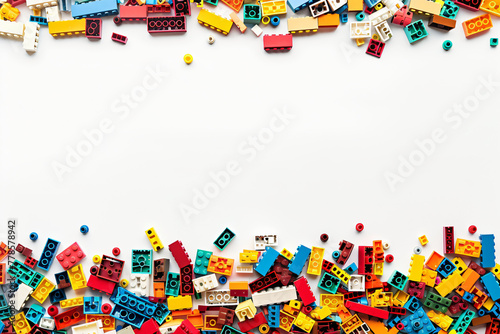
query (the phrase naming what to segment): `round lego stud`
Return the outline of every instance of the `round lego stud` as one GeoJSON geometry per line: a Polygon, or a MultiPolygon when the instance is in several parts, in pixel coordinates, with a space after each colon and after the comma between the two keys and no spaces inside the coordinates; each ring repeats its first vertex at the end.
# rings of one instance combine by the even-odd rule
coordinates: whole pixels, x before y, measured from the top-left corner
{"type": "Polygon", "coordinates": [[[387,254],[385,258],[385,261],[388,263],[392,263],[394,260],[394,256],[391,254],[387,254]]]}
{"type": "Polygon", "coordinates": [[[475,225],[471,225],[468,229],[469,233],[471,234],[475,234],[477,231],[477,227],[475,225]]]}
{"type": "Polygon", "coordinates": [[[453,45],[453,43],[449,40],[445,40],[447,41],[444,41],[442,45],[443,49],[447,51],[450,50],[453,45]]]}
{"type": "Polygon", "coordinates": [[[265,25],[266,25],[270,23],[270,18],[267,16],[263,16],[261,22],[265,25]]]}
{"type": "Polygon", "coordinates": [[[56,316],[59,312],[59,311],[56,305],[52,305],[50,306],[49,306],[47,310],[48,314],[52,317],[56,316]]]}
{"type": "Polygon", "coordinates": [[[82,225],[80,228],[80,232],[83,234],[87,234],[89,231],[89,227],[86,225],[82,225]]]}
{"type": "Polygon", "coordinates": [[[337,250],[333,252],[332,255],[332,256],[334,260],[338,260],[340,258],[341,252],[337,250]]]}
{"type": "Polygon", "coordinates": [[[305,306],[302,307],[302,312],[306,314],[310,314],[312,312],[313,308],[309,305],[305,306]]]}
{"type": "Polygon", "coordinates": [[[384,250],[386,250],[390,248],[390,243],[388,242],[383,242],[383,243],[382,245],[384,250]]]}
{"type": "Polygon", "coordinates": [[[379,41],[380,40],[380,36],[377,34],[373,34],[371,38],[374,40],[379,41]]]}
{"type": "Polygon", "coordinates": [[[422,250],[423,249],[419,246],[418,246],[414,248],[414,253],[418,255],[419,254],[421,254],[422,250]]]}
{"type": "Polygon", "coordinates": [[[380,2],[375,5],[375,10],[377,10],[377,11],[383,8],[383,4],[380,2]]]}
{"type": "Polygon", "coordinates": [[[213,43],[214,45],[215,39],[214,37],[210,35],[208,38],[208,43],[212,45],[213,43]]]}
{"type": "Polygon", "coordinates": [[[120,25],[122,23],[122,19],[118,16],[116,16],[113,18],[113,22],[117,25],[120,25]]]}
{"type": "Polygon", "coordinates": [[[270,328],[268,324],[261,324],[258,329],[261,334],[267,334],[269,332],[270,328]]]}
{"type": "Polygon", "coordinates": [[[324,233],[320,235],[320,240],[323,242],[327,242],[329,238],[328,234],[324,233]]]}
{"type": "Polygon", "coordinates": [[[362,223],[358,223],[357,225],[356,223],[356,229],[359,233],[360,232],[364,230],[364,225],[362,223]]]}
{"type": "Polygon", "coordinates": [[[94,255],[92,259],[94,263],[98,264],[99,262],[100,264],[101,259],[102,258],[98,255],[94,255]]]}
{"type": "Polygon", "coordinates": [[[120,282],[120,286],[124,288],[125,288],[129,285],[129,281],[126,279],[121,279],[120,282]]]}
{"type": "Polygon", "coordinates": [[[109,303],[104,303],[103,305],[102,303],[101,310],[103,314],[107,314],[111,313],[112,307],[109,303]]]}
{"type": "Polygon", "coordinates": [[[366,19],[366,14],[363,12],[359,12],[356,16],[357,21],[362,21],[366,19]]]}
{"type": "Polygon", "coordinates": [[[191,64],[193,62],[193,58],[192,55],[188,54],[186,54],[183,58],[185,63],[187,64],[191,64]]]}
{"type": "Polygon", "coordinates": [[[38,238],[38,234],[35,232],[31,232],[29,236],[29,237],[32,241],[36,241],[38,238]]]}
{"type": "Polygon", "coordinates": [[[396,324],[396,328],[400,331],[404,330],[405,326],[400,322],[396,324]]]}
{"type": "Polygon", "coordinates": [[[166,323],[171,322],[173,319],[174,318],[170,315],[166,317],[165,320],[166,323]]]}
{"type": "Polygon", "coordinates": [[[116,247],[115,246],[112,250],[112,254],[115,256],[116,256],[120,255],[121,251],[120,248],[116,247]]]}
{"type": "Polygon", "coordinates": [[[275,27],[279,25],[280,23],[280,18],[277,16],[272,16],[271,19],[271,25],[275,27]]]}
{"type": "Polygon", "coordinates": [[[227,281],[227,277],[225,276],[220,276],[218,280],[220,284],[224,285],[224,283],[225,285],[227,281]]]}
{"type": "Polygon", "coordinates": [[[441,282],[441,278],[440,277],[436,277],[436,282],[435,280],[436,283],[435,284],[436,286],[440,284],[441,282]]]}
{"type": "Polygon", "coordinates": [[[97,275],[98,271],[99,271],[99,267],[97,266],[92,266],[90,269],[90,273],[93,275],[97,275]]]}

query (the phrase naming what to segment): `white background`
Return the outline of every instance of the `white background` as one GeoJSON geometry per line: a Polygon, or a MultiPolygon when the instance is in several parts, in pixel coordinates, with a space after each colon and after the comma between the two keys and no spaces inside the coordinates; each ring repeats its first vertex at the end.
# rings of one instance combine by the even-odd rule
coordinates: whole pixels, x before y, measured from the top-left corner
{"type": "MultiPolygon", "coordinates": [[[[456,29],[448,33],[428,28],[430,36],[410,46],[401,27],[392,26],[394,37],[388,43],[381,60],[367,55],[349,39],[347,25],[311,35],[294,36],[294,47],[289,53],[269,54],[263,51],[262,40],[248,31],[243,36],[235,27],[227,38],[196,23],[197,8],[188,21],[188,33],[178,35],[149,36],[144,23],[125,23],[118,27],[105,18],[102,41],[92,42],[83,37],[54,39],[43,26],[38,53],[27,56],[20,41],[0,40],[1,79],[0,84],[0,206],[2,219],[18,218],[18,241],[32,247],[38,257],[48,236],[62,242],[61,250],[78,240],[87,254],[86,266],[90,266],[92,254],[110,254],[113,246],[121,246],[125,260],[130,260],[130,249],[149,247],[144,231],[153,225],[166,245],[180,238],[193,257],[196,248],[216,250],[212,243],[227,225],[238,236],[223,254],[234,257],[243,248],[251,247],[254,234],[277,233],[281,246],[293,251],[301,243],[311,246],[319,243],[319,234],[326,232],[332,237],[326,246],[327,259],[343,238],[360,246],[377,238],[389,241],[396,260],[390,267],[405,271],[419,235],[428,234],[431,243],[424,249],[442,251],[442,225],[455,225],[459,237],[468,237],[467,226],[476,223],[482,233],[493,232],[500,216],[499,209],[499,86],[457,128],[443,118],[448,109],[471,98],[484,77],[500,83],[498,49],[489,47],[489,37],[498,37],[498,27],[477,38],[466,40],[460,22],[475,15],[461,8],[456,29]],[[74,148],[85,139],[82,131],[96,128],[103,119],[111,119],[115,127],[83,161],[60,181],[52,169],[54,161],[64,163],[69,147],[74,148]],[[240,163],[241,172],[187,223],[180,213],[181,204],[192,205],[194,189],[202,189],[211,181],[210,173],[221,171],[233,159],[240,163]],[[437,146],[419,167],[392,191],[383,174],[397,171],[400,155],[407,158],[418,148],[414,141],[429,138],[438,127],[445,132],[446,140],[437,146]],[[275,110],[285,110],[296,117],[249,162],[240,154],[237,147],[269,125],[275,110]],[[113,112],[116,101],[138,89],[150,71],[158,67],[170,75],[125,117],[113,112]],[[112,31],[130,37],[126,46],[110,41],[112,31]],[[454,47],[447,53],[440,46],[445,39],[453,40],[454,47]],[[353,230],[356,222],[363,222],[367,228],[360,236],[353,230]],[[194,62],[188,66],[181,60],[185,53],[193,54],[194,62]],[[27,239],[31,230],[41,235],[36,244],[27,239]],[[90,226],[90,233],[84,237],[78,230],[83,223],[90,226]],[[208,35],[216,36],[215,45],[207,44],[208,35]]],[[[265,27],[265,33],[286,33],[285,19],[278,28],[265,27]]],[[[26,20],[29,13],[25,10],[19,20],[26,20]]]]}

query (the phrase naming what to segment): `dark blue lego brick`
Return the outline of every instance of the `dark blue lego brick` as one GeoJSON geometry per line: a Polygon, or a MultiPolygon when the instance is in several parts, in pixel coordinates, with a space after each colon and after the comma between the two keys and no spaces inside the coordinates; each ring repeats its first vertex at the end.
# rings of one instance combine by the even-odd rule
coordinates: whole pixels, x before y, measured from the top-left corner
{"type": "Polygon", "coordinates": [[[60,244],[60,242],[49,238],[48,239],[44,248],[41,256],[38,262],[37,267],[44,270],[48,271],[49,270],[56,255],[56,253],[60,244]]]}

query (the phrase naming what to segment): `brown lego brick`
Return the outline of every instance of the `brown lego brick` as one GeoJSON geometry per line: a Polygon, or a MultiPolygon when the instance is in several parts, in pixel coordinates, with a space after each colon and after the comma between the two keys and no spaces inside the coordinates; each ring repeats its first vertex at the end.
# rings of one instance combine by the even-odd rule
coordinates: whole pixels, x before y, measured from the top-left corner
{"type": "Polygon", "coordinates": [[[429,20],[429,26],[434,28],[446,30],[448,31],[454,29],[456,25],[456,20],[450,19],[442,16],[436,15],[432,15],[429,20]]]}

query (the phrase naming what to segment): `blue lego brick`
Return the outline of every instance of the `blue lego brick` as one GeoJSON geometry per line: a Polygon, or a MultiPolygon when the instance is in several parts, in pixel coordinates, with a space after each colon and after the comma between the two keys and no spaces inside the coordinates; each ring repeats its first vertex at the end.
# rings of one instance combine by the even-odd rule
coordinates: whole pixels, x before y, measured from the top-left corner
{"type": "Polygon", "coordinates": [[[404,326],[404,331],[409,334],[428,334],[432,333],[435,329],[435,327],[430,320],[425,312],[422,307],[419,307],[414,313],[402,319],[401,322],[404,326]]]}
{"type": "Polygon", "coordinates": [[[355,273],[356,272],[358,268],[357,266],[354,262],[352,263],[343,270],[347,272],[347,273],[351,275],[355,273]]]}
{"type": "Polygon", "coordinates": [[[497,280],[492,272],[488,272],[487,274],[483,275],[480,279],[492,300],[497,301],[500,297],[500,286],[497,280]]]}
{"type": "Polygon", "coordinates": [[[48,239],[44,248],[42,252],[42,254],[37,264],[37,267],[44,270],[48,271],[49,270],[56,255],[56,253],[60,244],[60,242],[49,238],[48,239]]]}
{"type": "Polygon", "coordinates": [[[442,275],[442,276],[447,277],[457,269],[455,265],[452,261],[447,258],[444,258],[439,265],[437,269],[437,272],[442,275]]]}
{"type": "Polygon", "coordinates": [[[491,309],[490,309],[488,313],[492,315],[495,318],[499,318],[500,316],[500,305],[497,303],[495,303],[491,309]]]}
{"type": "Polygon", "coordinates": [[[65,283],[70,283],[69,276],[67,272],[68,271],[64,271],[59,273],[54,274],[56,282],[56,285],[58,285],[63,281],[67,282],[65,283]]]}
{"type": "Polygon", "coordinates": [[[387,322],[387,326],[391,328],[397,326],[395,325],[401,321],[401,319],[398,315],[392,314],[390,314],[388,319],[387,322]]]}
{"type": "Polygon", "coordinates": [[[197,251],[196,258],[194,262],[194,270],[193,270],[196,275],[207,275],[207,269],[209,264],[209,260],[212,254],[212,252],[198,249],[197,251]]]}
{"type": "Polygon", "coordinates": [[[478,311],[478,317],[482,317],[482,316],[486,315],[487,311],[485,308],[481,307],[478,311]]]}
{"type": "Polygon", "coordinates": [[[84,297],[84,304],[83,306],[84,314],[100,314],[101,312],[102,298],[101,296],[91,296],[89,297],[84,297]]]}
{"type": "Polygon", "coordinates": [[[404,31],[410,43],[411,44],[428,36],[428,33],[422,20],[419,20],[409,24],[405,27],[404,26],[404,31]]]}
{"type": "Polygon", "coordinates": [[[464,290],[464,295],[462,297],[464,300],[470,303],[474,302],[473,301],[473,299],[475,295],[469,292],[465,291],[464,290]]]}
{"type": "Polygon", "coordinates": [[[230,242],[234,239],[235,235],[229,228],[226,228],[218,238],[214,241],[214,245],[221,251],[225,249],[230,242]]]}
{"type": "Polygon", "coordinates": [[[49,293],[49,297],[51,304],[54,304],[66,299],[67,299],[65,293],[63,289],[55,289],[49,293]]]}
{"type": "Polygon", "coordinates": [[[358,299],[358,303],[368,306],[369,306],[368,299],[365,297],[360,298],[358,299]]]}
{"type": "Polygon", "coordinates": [[[464,334],[467,329],[471,323],[471,322],[475,315],[475,312],[471,310],[465,310],[460,316],[454,323],[450,330],[455,330],[457,334],[464,334]]]}
{"type": "Polygon", "coordinates": [[[161,325],[165,320],[167,316],[171,313],[168,308],[166,304],[160,303],[158,304],[153,317],[158,324],[159,325],[161,325]]]}
{"type": "Polygon", "coordinates": [[[180,283],[180,274],[175,273],[171,272],[168,272],[165,287],[165,295],[170,296],[174,296],[174,297],[179,295],[180,283]]]}
{"type": "Polygon", "coordinates": [[[155,0],[146,0],[146,5],[157,5],[157,1],[155,0]]]}
{"type": "Polygon", "coordinates": [[[270,247],[266,247],[266,250],[262,255],[260,259],[258,264],[255,267],[255,271],[256,271],[263,276],[265,276],[274,264],[274,263],[280,254],[279,252],[274,249],[270,247]]]}
{"type": "Polygon", "coordinates": [[[135,313],[142,315],[144,317],[150,318],[154,316],[157,304],[153,303],[146,299],[137,296],[133,293],[121,287],[117,287],[113,292],[113,293],[110,297],[111,301],[128,309],[135,313]]]}
{"type": "Polygon", "coordinates": [[[45,313],[45,308],[39,305],[35,304],[34,303],[26,313],[25,315],[26,319],[30,321],[35,324],[38,324],[40,320],[43,316],[45,313]]]}
{"type": "Polygon", "coordinates": [[[243,7],[243,13],[244,23],[247,24],[259,24],[261,20],[261,14],[260,5],[246,4],[243,7]]]}
{"type": "Polygon", "coordinates": [[[153,249],[145,250],[141,250],[133,249],[132,252],[131,272],[134,274],[152,274],[153,260],[153,249]]]}
{"type": "Polygon", "coordinates": [[[293,258],[288,267],[291,272],[299,276],[304,266],[310,255],[311,251],[311,249],[302,245],[300,245],[297,249],[296,253],[295,253],[293,258]]]}
{"type": "Polygon", "coordinates": [[[2,333],[5,328],[5,324],[2,322],[0,322],[0,333],[2,333]]]}
{"type": "Polygon", "coordinates": [[[95,18],[96,17],[116,15],[118,14],[118,8],[116,0],[98,0],[89,2],[85,3],[77,4],[76,3],[71,6],[71,11],[73,18],[77,19],[89,17],[95,18]]]}
{"type": "Polygon", "coordinates": [[[339,279],[333,275],[327,272],[324,272],[318,284],[318,288],[322,289],[332,294],[335,294],[341,283],[340,279],[339,279]]]}
{"type": "Polygon", "coordinates": [[[340,19],[341,23],[347,23],[348,21],[348,14],[346,13],[341,13],[340,15],[340,19]]]}
{"type": "Polygon", "coordinates": [[[269,305],[268,308],[268,312],[267,319],[268,323],[271,328],[278,328],[280,325],[280,305],[269,305]]]}
{"type": "Polygon", "coordinates": [[[47,18],[39,16],[31,15],[30,16],[30,22],[38,23],[38,24],[47,26],[48,24],[47,18]]]}
{"type": "Polygon", "coordinates": [[[292,12],[296,12],[306,7],[314,2],[314,0],[287,0],[287,3],[289,7],[294,11],[292,12]]]}
{"type": "Polygon", "coordinates": [[[457,15],[459,10],[459,6],[454,3],[454,2],[450,0],[446,0],[444,3],[444,4],[441,9],[440,16],[442,16],[451,19],[455,19],[457,15]]]}
{"type": "Polygon", "coordinates": [[[397,270],[394,270],[394,271],[387,282],[388,282],[388,284],[394,287],[399,290],[403,290],[405,287],[408,281],[408,277],[397,270]]]}
{"type": "Polygon", "coordinates": [[[418,309],[422,309],[422,305],[420,301],[415,296],[411,296],[408,300],[404,305],[404,308],[413,313],[417,311],[418,309]]]}
{"type": "Polygon", "coordinates": [[[375,5],[381,1],[382,0],[364,0],[365,5],[369,8],[371,8],[375,6],[375,5]]]}
{"type": "Polygon", "coordinates": [[[495,267],[496,263],[495,264],[496,259],[495,252],[495,241],[494,243],[495,236],[492,234],[481,234],[479,238],[481,242],[481,256],[480,254],[481,260],[480,265],[484,268],[490,268],[495,267]]]}
{"type": "Polygon", "coordinates": [[[144,316],[134,312],[118,304],[116,304],[113,308],[110,314],[110,316],[116,319],[125,323],[133,326],[137,328],[140,328],[144,322],[146,318],[144,316]]]}

